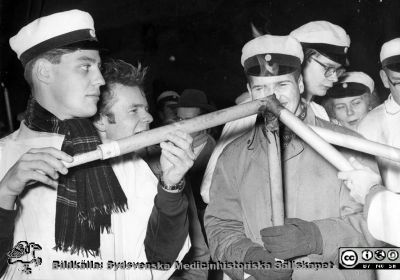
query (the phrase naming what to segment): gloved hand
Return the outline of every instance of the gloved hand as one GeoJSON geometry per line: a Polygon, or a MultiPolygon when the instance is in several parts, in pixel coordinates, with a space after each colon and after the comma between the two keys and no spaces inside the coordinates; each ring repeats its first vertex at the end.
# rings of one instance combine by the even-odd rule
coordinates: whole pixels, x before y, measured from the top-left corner
{"type": "Polygon", "coordinates": [[[249,269],[245,269],[245,272],[251,275],[256,279],[265,280],[263,279],[278,280],[290,280],[292,275],[293,271],[292,269],[278,268],[274,268],[275,264],[275,257],[267,251],[261,247],[251,247],[246,253],[244,260],[244,263],[249,262],[262,262],[271,264],[270,268],[249,269]]]}
{"type": "Polygon", "coordinates": [[[322,254],[323,242],[320,230],[315,223],[306,221],[296,218],[289,218],[285,220],[285,225],[266,228],[260,231],[262,239],[263,240],[265,249],[273,254],[280,259],[287,260],[296,257],[305,256],[311,254],[322,254]]]}

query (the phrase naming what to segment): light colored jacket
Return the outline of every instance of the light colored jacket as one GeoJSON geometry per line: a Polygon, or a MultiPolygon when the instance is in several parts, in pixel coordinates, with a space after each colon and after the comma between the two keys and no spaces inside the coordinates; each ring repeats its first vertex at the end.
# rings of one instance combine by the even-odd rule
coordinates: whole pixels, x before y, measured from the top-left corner
{"type": "MultiPolygon", "coordinates": [[[[211,254],[214,260],[227,261],[243,261],[248,249],[255,246],[263,246],[260,234],[261,229],[272,226],[270,183],[268,168],[266,140],[261,130],[260,126],[256,126],[253,130],[237,139],[227,147],[221,155],[216,167],[211,185],[210,202],[205,214],[205,225],[208,237],[211,254]]],[[[286,217],[294,217],[315,222],[320,229],[323,239],[323,255],[311,255],[307,258],[312,261],[338,262],[338,247],[367,246],[380,244],[368,234],[362,214],[362,206],[354,201],[349,194],[348,190],[341,181],[337,179],[337,170],[310,147],[296,137],[290,143],[283,153],[283,175],[285,195],[285,205],[286,217]]],[[[293,279],[374,279],[374,271],[340,271],[336,267],[326,270],[294,270],[293,279]]],[[[344,128],[336,126],[317,118],[308,109],[306,123],[332,129],[344,133],[355,134],[344,128]]],[[[243,270],[234,269],[224,271],[234,279],[243,279],[243,270]]],[[[371,159],[358,155],[358,159],[376,170],[376,164],[371,159]]],[[[351,153],[344,153],[348,158],[351,153]]]]}
{"type": "MultiPolygon", "coordinates": [[[[400,213],[400,195],[396,194],[400,192],[400,164],[383,158],[379,158],[378,163],[379,169],[381,173],[384,185],[391,191],[378,192],[371,202],[368,213],[368,225],[372,234],[377,238],[400,247],[400,244],[400,213]]],[[[382,104],[370,112],[368,114],[359,125],[358,130],[367,139],[392,146],[396,148],[400,148],[400,105],[397,104],[390,94],[388,99],[382,104]]]]}

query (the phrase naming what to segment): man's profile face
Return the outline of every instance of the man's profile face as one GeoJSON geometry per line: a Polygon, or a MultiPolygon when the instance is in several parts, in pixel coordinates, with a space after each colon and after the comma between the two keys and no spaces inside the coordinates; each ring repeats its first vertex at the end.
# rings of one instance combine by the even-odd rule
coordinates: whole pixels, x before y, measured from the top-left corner
{"type": "Polygon", "coordinates": [[[251,94],[253,100],[263,98],[275,94],[277,98],[284,107],[295,114],[299,106],[300,100],[300,90],[299,86],[303,87],[302,83],[301,78],[297,79],[293,74],[289,74],[285,75],[266,77],[258,77],[250,76],[249,79],[248,89],[251,94]]]}
{"type": "Polygon", "coordinates": [[[101,60],[97,50],[78,50],[74,52],[65,54],[61,56],[61,60],[59,64],[51,64],[50,72],[52,77],[49,86],[51,90],[53,106],[57,109],[55,113],[60,119],[67,119],[79,117],[85,118],[93,116],[97,110],[97,104],[100,94],[99,87],[105,83],[100,71],[100,66],[101,60]]]}
{"type": "Polygon", "coordinates": [[[138,133],[149,129],[149,124],[154,120],[148,111],[148,105],[146,97],[139,87],[135,86],[134,87],[121,85],[122,84],[113,84],[110,89],[114,92],[114,97],[112,108],[111,106],[110,111],[114,116],[114,122],[105,119],[105,130],[107,138],[111,140],[117,140],[122,138],[131,136],[138,133]]]}
{"type": "Polygon", "coordinates": [[[303,70],[303,76],[305,87],[305,93],[309,96],[325,96],[328,89],[332,87],[338,80],[336,73],[335,73],[328,77],[325,77],[325,73],[326,69],[322,65],[317,62],[319,62],[328,67],[333,67],[337,69],[341,67],[341,65],[334,61],[323,55],[313,55],[306,64],[303,70]]]}

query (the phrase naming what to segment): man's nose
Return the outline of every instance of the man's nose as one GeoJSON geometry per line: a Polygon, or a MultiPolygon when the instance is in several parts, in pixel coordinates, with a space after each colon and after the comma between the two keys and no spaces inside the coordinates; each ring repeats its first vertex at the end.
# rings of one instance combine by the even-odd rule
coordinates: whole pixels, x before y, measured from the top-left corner
{"type": "Polygon", "coordinates": [[[105,81],[101,73],[100,69],[97,69],[95,73],[94,74],[93,80],[93,84],[96,85],[100,86],[105,85],[105,81]]]}
{"type": "Polygon", "coordinates": [[[148,124],[152,122],[153,122],[153,118],[151,114],[150,113],[146,111],[143,116],[142,120],[144,123],[148,123],[148,124]]]}
{"type": "Polygon", "coordinates": [[[347,115],[349,115],[349,116],[354,114],[354,110],[353,110],[352,106],[348,106],[350,107],[347,109],[347,115]]]}

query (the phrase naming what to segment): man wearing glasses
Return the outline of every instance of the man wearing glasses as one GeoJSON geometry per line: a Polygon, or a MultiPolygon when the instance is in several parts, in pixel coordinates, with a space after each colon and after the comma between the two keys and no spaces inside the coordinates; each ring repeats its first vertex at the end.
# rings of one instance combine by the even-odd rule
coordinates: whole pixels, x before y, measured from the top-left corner
{"type": "MultiPolygon", "coordinates": [[[[329,117],[324,108],[318,104],[312,101],[314,96],[325,96],[327,90],[333,86],[340,76],[344,74],[345,70],[341,65],[346,65],[347,61],[346,54],[350,44],[350,40],[344,29],[339,26],[330,23],[326,21],[314,21],[306,24],[292,31],[291,35],[301,42],[305,58],[302,65],[302,69],[304,88],[303,98],[306,103],[311,108],[310,113],[323,120],[330,121],[329,117]]],[[[211,183],[211,178],[214,172],[216,160],[222,151],[224,146],[234,139],[240,136],[249,128],[253,127],[256,121],[255,116],[245,119],[237,120],[229,123],[229,133],[226,125],[208,164],[202,184],[201,191],[204,201],[209,202],[209,191],[211,183]]]]}
{"type": "Polygon", "coordinates": [[[313,101],[314,96],[325,96],[328,89],[332,87],[335,82],[337,82],[339,77],[344,74],[345,69],[342,67],[348,64],[346,55],[350,44],[350,38],[344,29],[339,26],[326,21],[312,21],[292,31],[290,34],[298,40],[302,45],[305,57],[302,67],[302,71],[305,88],[303,98],[310,107],[316,116],[329,122],[329,118],[324,108],[313,101]]]}

